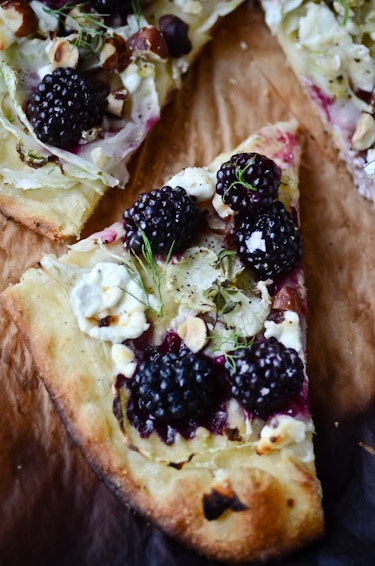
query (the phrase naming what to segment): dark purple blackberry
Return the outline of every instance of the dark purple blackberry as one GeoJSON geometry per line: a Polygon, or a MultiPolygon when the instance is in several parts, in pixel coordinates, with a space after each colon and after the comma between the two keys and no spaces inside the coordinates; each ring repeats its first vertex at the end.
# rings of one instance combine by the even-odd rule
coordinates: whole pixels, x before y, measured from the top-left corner
{"type": "Polygon", "coordinates": [[[142,250],[145,238],[149,240],[153,253],[168,254],[173,246],[173,252],[177,252],[186,247],[202,219],[202,213],[196,206],[184,189],[180,187],[173,188],[165,186],[160,189],[156,189],[148,193],[142,193],[132,207],[124,211],[125,242],[128,248],[139,254],[142,250]]]}
{"type": "Polygon", "coordinates": [[[107,93],[102,89],[96,89],[87,79],[72,68],[59,68],[44,77],[36,92],[32,94],[27,107],[29,118],[38,138],[42,141],[57,147],[65,148],[76,145],[79,141],[83,131],[100,125],[103,117],[104,99],[107,93]]]}
{"type": "Polygon", "coordinates": [[[177,16],[171,14],[167,14],[160,17],[159,22],[159,28],[165,39],[168,45],[170,55],[173,57],[180,57],[189,53],[192,48],[192,43],[188,36],[189,27],[187,23],[177,16]]]}
{"type": "Polygon", "coordinates": [[[176,421],[198,420],[203,418],[216,405],[217,379],[214,366],[210,359],[199,354],[195,354],[186,348],[181,348],[178,353],[157,354],[146,358],[138,365],[135,373],[128,385],[131,391],[130,407],[134,405],[138,412],[149,415],[153,419],[159,422],[165,422],[172,425],[176,421]]]}
{"type": "Polygon", "coordinates": [[[249,348],[243,348],[233,352],[232,363],[226,362],[226,369],[228,370],[232,394],[247,411],[264,418],[285,407],[292,398],[298,394],[302,387],[304,379],[304,369],[303,362],[294,348],[287,348],[273,337],[268,341],[255,343],[249,348]]]}
{"type": "Polygon", "coordinates": [[[244,264],[252,268],[258,278],[262,280],[275,277],[289,273],[299,265],[301,259],[302,245],[302,239],[297,226],[291,214],[285,208],[282,202],[276,201],[268,208],[259,210],[253,216],[245,217],[240,216],[236,219],[235,232],[234,236],[237,244],[239,254],[244,264]]]}
{"type": "Polygon", "coordinates": [[[251,211],[260,207],[269,206],[278,196],[278,189],[280,184],[281,174],[281,170],[274,161],[258,153],[240,153],[232,156],[230,160],[222,165],[217,174],[216,192],[222,196],[222,201],[236,211],[241,211],[247,214],[251,211]]]}

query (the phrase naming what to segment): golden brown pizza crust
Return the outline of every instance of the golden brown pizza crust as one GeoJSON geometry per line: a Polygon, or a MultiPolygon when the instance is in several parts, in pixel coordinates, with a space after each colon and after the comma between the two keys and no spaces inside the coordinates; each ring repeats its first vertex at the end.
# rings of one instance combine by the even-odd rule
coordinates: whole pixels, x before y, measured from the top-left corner
{"type": "Polygon", "coordinates": [[[78,236],[83,226],[92,213],[101,197],[96,193],[91,192],[81,184],[75,191],[70,190],[68,195],[64,189],[54,190],[52,195],[41,189],[34,190],[32,195],[28,192],[21,192],[8,186],[4,187],[0,182],[0,212],[6,217],[22,224],[30,229],[56,241],[62,241],[71,236],[78,236]],[[75,215],[72,214],[71,210],[75,210],[75,215]]]}
{"type": "Polygon", "coordinates": [[[44,383],[69,431],[97,473],[120,497],[165,531],[206,556],[232,563],[260,560],[284,554],[302,546],[323,534],[320,485],[316,478],[313,460],[305,464],[298,460],[298,450],[295,455],[279,450],[260,456],[249,446],[211,453],[200,453],[197,458],[178,469],[165,463],[157,462],[126,446],[126,440],[112,411],[113,394],[110,385],[108,351],[105,345],[81,333],[78,328],[66,290],[44,271],[35,269],[27,271],[21,284],[7,289],[1,296],[1,302],[15,321],[26,341],[44,383]],[[206,520],[203,509],[204,498],[209,512],[221,513],[216,519],[206,520]]]}
{"type": "MultiPolygon", "coordinates": [[[[69,189],[60,188],[18,189],[0,179],[0,212],[7,217],[23,224],[29,228],[50,238],[57,241],[65,239],[69,236],[78,236],[83,225],[92,213],[102,195],[91,188],[80,183],[69,189]]],[[[9,135],[2,138],[3,145],[1,151],[3,161],[10,167],[16,168],[23,176],[26,184],[31,168],[22,162],[16,148],[14,139],[9,135]]]]}

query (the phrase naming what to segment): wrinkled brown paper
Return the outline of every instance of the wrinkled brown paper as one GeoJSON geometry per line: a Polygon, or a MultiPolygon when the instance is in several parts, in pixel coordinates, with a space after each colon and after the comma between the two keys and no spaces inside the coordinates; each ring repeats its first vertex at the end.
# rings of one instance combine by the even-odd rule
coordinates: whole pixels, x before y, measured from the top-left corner
{"type": "MultiPolygon", "coordinates": [[[[205,165],[221,151],[228,150],[262,125],[295,116],[300,122],[305,139],[300,185],[304,259],[309,302],[308,362],[311,385],[311,406],[317,429],[317,465],[323,484],[327,517],[327,536],[324,541],[287,560],[282,564],[330,564],[330,557],[340,556],[341,564],[370,566],[375,547],[375,527],[369,535],[358,517],[358,511],[369,514],[371,502],[365,493],[370,475],[374,476],[375,457],[371,451],[375,446],[373,421],[366,420],[366,412],[374,408],[375,386],[375,252],[375,209],[359,196],[323,129],[291,72],[279,47],[266,28],[260,9],[247,2],[224,21],[215,33],[215,41],[208,45],[163,114],[163,118],[131,163],[132,180],[126,191],[111,190],[84,230],[83,237],[117,220],[139,192],[160,186],[165,178],[185,166],[205,165]],[[344,518],[350,512],[352,529],[357,529],[357,538],[350,549],[344,518]],[[351,553],[363,561],[350,562],[351,553]],[[347,488],[354,489],[356,505],[347,488]]],[[[0,565],[136,565],[191,566],[212,564],[170,540],[124,508],[91,471],[61,423],[33,367],[32,361],[15,326],[2,310],[0,356],[0,565]]],[[[55,244],[0,216],[0,289],[18,281],[23,271],[37,261],[43,252],[64,253],[67,244],[55,244]]]]}

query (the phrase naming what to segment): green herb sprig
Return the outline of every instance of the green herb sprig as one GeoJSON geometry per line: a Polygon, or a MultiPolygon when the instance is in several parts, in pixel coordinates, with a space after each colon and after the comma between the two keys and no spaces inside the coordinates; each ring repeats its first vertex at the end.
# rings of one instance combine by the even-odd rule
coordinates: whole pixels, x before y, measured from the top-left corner
{"type": "Polygon", "coordinates": [[[246,171],[252,164],[254,160],[252,157],[247,164],[242,168],[237,164],[229,162],[229,165],[234,166],[235,170],[235,174],[236,180],[229,185],[224,192],[223,196],[223,200],[225,203],[225,197],[236,184],[240,184],[244,187],[250,190],[255,191],[258,189],[252,185],[246,180],[244,176],[246,171]]]}
{"type": "Polygon", "coordinates": [[[236,360],[239,356],[235,354],[239,350],[245,348],[249,348],[253,345],[254,341],[254,337],[247,338],[242,336],[235,332],[233,332],[228,335],[224,337],[214,351],[219,352],[224,356],[226,362],[235,373],[236,369],[236,360]],[[222,352],[223,345],[227,343],[231,343],[231,347],[230,351],[222,352]],[[232,342],[234,344],[232,347],[232,342]]]}
{"type": "Polygon", "coordinates": [[[93,12],[86,11],[87,3],[73,4],[69,2],[58,8],[49,8],[44,6],[43,9],[48,14],[53,15],[69,23],[69,20],[74,23],[73,27],[77,34],[77,38],[71,41],[71,44],[79,48],[85,49],[95,53],[99,52],[103,46],[106,37],[111,30],[110,26],[104,23],[102,18],[110,14],[100,14],[93,12]],[[79,11],[76,13],[69,13],[73,8],[79,11]]]}
{"type": "MultiPolygon", "coordinates": [[[[139,255],[132,252],[136,259],[138,264],[146,276],[150,276],[156,291],[159,306],[156,310],[148,301],[147,305],[152,311],[156,313],[158,317],[162,317],[164,310],[164,303],[162,295],[162,280],[165,275],[165,271],[168,264],[169,264],[175,243],[174,240],[167,254],[164,266],[162,267],[156,262],[149,239],[143,230],[141,232],[143,241],[141,250],[143,255],[139,255]]],[[[126,262],[126,267],[128,267],[130,275],[133,279],[148,297],[148,292],[146,287],[140,274],[135,261],[131,254],[130,255],[126,262]]]]}
{"type": "Polygon", "coordinates": [[[138,28],[142,27],[141,26],[140,21],[142,14],[142,0],[132,0],[131,5],[132,3],[132,10],[137,22],[138,28]]]}
{"type": "Polygon", "coordinates": [[[229,282],[222,282],[217,279],[205,292],[204,290],[204,295],[206,298],[214,303],[216,310],[216,321],[220,315],[224,315],[229,313],[233,311],[236,307],[238,303],[230,299],[231,295],[237,294],[237,289],[232,289],[228,287],[229,282]]]}
{"type": "Polygon", "coordinates": [[[344,11],[343,20],[342,24],[345,26],[347,23],[349,15],[350,5],[350,1],[348,0],[337,0],[338,4],[339,4],[343,7],[344,11]]]}

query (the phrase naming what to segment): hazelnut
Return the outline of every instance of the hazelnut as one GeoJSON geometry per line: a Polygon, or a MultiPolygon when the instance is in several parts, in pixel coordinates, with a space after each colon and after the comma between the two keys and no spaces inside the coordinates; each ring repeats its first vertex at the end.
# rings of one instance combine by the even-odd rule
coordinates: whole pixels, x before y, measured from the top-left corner
{"type": "Polygon", "coordinates": [[[142,28],[129,38],[128,43],[129,50],[133,53],[138,54],[146,54],[149,58],[157,60],[169,58],[169,52],[168,45],[165,38],[157,28],[151,25],[142,28]]]}
{"type": "Polygon", "coordinates": [[[130,60],[130,56],[126,42],[120,35],[114,33],[113,37],[107,39],[104,44],[99,56],[99,61],[102,68],[109,72],[114,72],[116,71],[121,72],[125,70],[130,60]]]}
{"type": "Polygon", "coordinates": [[[281,310],[291,310],[298,313],[302,312],[302,299],[298,292],[295,288],[284,286],[273,296],[272,301],[272,309],[281,310]]]}
{"type": "Polygon", "coordinates": [[[215,194],[212,201],[212,205],[218,214],[222,219],[226,220],[234,216],[235,212],[228,205],[224,203],[221,196],[217,193],[215,193],[215,194]]]}
{"type": "Polygon", "coordinates": [[[37,26],[37,18],[34,12],[26,0],[8,0],[3,2],[0,7],[3,13],[8,30],[12,32],[17,38],[26,37],[35,31],[37,26]]]}
{"type": "Polygon", "coordinates": [[[184,342],[192,352],[196,353],[204,347],[207,342],[207,328],[205,322],[201,318],[197,317],[188,317],[178,328],[177,332],[179,336],[184,342]]]}
{"type": "Polygon", "coordinates": [[[53,69],[60,67],[67,67],[76,68],[78,63],[79,57],[79,51],[78,47],[74,45],[66,38],[56,38],[51,47],[48,54],[51,65],[53,69]]]}
{"type": "Polygon", "coordinates": [[[374,118],[371,114],[363,112],[357,122],[355,131],[352,138],[352,149],[356,151],[360,151],[368,149],[374,145],[375,139],[375,122],[374,118]]]}
{"type": "Polygon", "coordinates": [[[113,115],[117,117],[122,117],[125,102],[128,98],[128,92],[126,88],[121,88],[114,91],[110,92],[106,98],[105,103],[105,109],[108,113],[113,115]]]}
{"type": "Polygon", "coordinates": [[[159,22],[159,29],[165,38],[168,46],[171,57],[179,57],[188,54],[192,49],[192,45],[188,35],[189,27],[187,23],[177,16],[171,14],[160,17],[159,22]]]}

